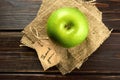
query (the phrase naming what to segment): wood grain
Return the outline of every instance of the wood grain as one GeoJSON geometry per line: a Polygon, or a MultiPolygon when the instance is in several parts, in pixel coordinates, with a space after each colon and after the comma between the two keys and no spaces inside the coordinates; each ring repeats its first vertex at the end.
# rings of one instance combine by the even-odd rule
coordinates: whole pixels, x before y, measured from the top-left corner
{"type": "Polygon", "coordinates": [[[71,75],[63,76],[58,74],[54,75],[44,74],[2,74],[1,76],[0,74],[0,79],[5,80],[120,80],[120,76],[118,75],[106,75],[108,76],[103,75],[99,76],[101,75],[81,75],[83,74],[79,75],[71,75]]]}
{"type": "MultiPolygon", "coordinates": [[[[0,0],[0,5],[1,3],[0,8],[0,30],[21,30],[28,24],[33,20],[36,15],[42,1],[40,0],[0,0]]],[[[119,9],[120,4],[119,0],[97,0],[97,4],[96,4],[98,7],[103,13],[103,20],[107,27],[108,25],[109,29],[114,28],[114,30],[119,30],[120,32],[120,28],[119,24],[120,26],[119,20],[120,22],[120,7],[119,9]]]]}
{"type": "Polygon", "coordinates": [[[103,21],[105,24],[109,29],[113,29],[113,31],[111,35],[100,47],[94,54],[90,56],[88,60],[83,64],[80,70],[75,69],[72,73],[69,74],[64,76],[60,74],[56,67],[51,68],[47,71],[43,71],[43,69],[39,61],[36,53],[34,50],[27,47],[20,47],[20,40],[22,36],[21,30],[22,31],[24,27],[32,21],[36,15],[39,8],[42,2],[42,0],[0,0],[0,80],[120,80],[120,0],[97,0],[96,6],[100,9],[99,10],[103,12],[103,21]]]}
{"type": "MultiPolygon", "coordinates": [[[[42,67],[39,62],[36,52],[32,49],[25,47],[21,47],[19,46],[20,42],[19,42],[22,35],[20,32],[0,32],[0,64],[0,72],[44,72],[42,67]]],[[[87,62],[84,63],[80,70],[74,70],[73,74],[74,73],[120,73],[120,54],[120,33],[112,33],[111,37],[109,37],[103,45],[89,58],[87,62]]],[[[59,74],[59,72],[55,67],[50,69],[45,73],[49,72],[53,72],[54,73],[58,72],[59,74]]]]}
{"type": "Polygon", "coordinates": [[[36,15],[42,1],[40,0],[0,0],[0,30],[20,30],[22,29],[34,19],[35,15],[36,15]]]}

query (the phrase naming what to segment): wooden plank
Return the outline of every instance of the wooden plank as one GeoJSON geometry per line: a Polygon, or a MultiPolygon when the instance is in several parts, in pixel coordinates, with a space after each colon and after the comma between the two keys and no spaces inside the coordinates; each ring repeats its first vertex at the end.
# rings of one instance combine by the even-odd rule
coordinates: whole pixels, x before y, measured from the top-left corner
{"type": "MultiPolygon", "coordinates": [[[[41,72],[39,73],[44,72],[40,63],[39,62],[37,55],[35,51],[29,48],[25,47],[19,47],[20,42],[19,41],[22,36],[20,32],[0,32],[0,65],[0,72],[41,72]]],[[[111,37],[109,37],[101,47],[89,58],[87,62],[84,63],[80,70],[74,70],[73,73],[120,73],[120,54],[120,33],[112,33],[111,37]]],[[[52,68],[45,72],[47,73],[51,72],[52,73],[59,73],[57,69],[55,68],[56,67],[52,68]]]]}
{"type": "Polygon", "coordinates": [[[96,4],[99,9],[103,11],[103,13],[110,13],[110,12],[114,13],[119,12],[120,1],[118,0],[96,0],[97,2],[97,4],[96,4]]]}
{"type": "MultiPolygon", "coordinates": [[[[37,12],[42,1],[43,0],[0,0],[0,30],[21,30],[28,24],[33,20],[36,15],[37,12]]],[[[96,4],[98,7],[103,13],[103,20],[105,24],[110,28],[108,29],[114,28],[114,30],[120,31],[119,24],[120,26],[119,20],[120,22],[120,10],[119,5],[120,7],[120,1],[118,0],[97,0],[98,3],[96,4]]]]}
{"type": "Polygon", "coordinates": [[[0,30],[20,30],[22,29],[33,20],[39,8],[42,1],[43,0],[0,0],[0,30]]]}
{"type": "Polygon", "coordinates": [[[1,74],[0,77],[0,79],[5,80],[120,80],[120,75],[70,75],[64,76],[56,74],[56,75],[42,74],[1,74]]]}
{"type": "Polygon", "coordinates": [[[120,22],[119,24],[120,20],[120,7],[119,9],[120,5],[120,0],[97,0],[97,2],[96,6],[97,6],[99,10],[103,12],[103,21],[108,28],[111,29],[113,28],[115,31],[120,31],[120,26],[119,28],[120,22]]]}

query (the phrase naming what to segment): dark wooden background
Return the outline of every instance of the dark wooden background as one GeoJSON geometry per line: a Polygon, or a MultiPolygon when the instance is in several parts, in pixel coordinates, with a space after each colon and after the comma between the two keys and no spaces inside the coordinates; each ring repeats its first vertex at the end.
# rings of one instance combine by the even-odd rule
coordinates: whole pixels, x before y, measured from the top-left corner
{"type": "Polygon", "coordinates": [[[44,72],[41,66],[40,65],[37,55],[34,50],[31,49],[26,47],[19,47],[21,37],[22,37],[21,31],[22,31],[24,27],[32,21],[36,15],[38,9],[42,1],[40,0],[0,0],[0,80],[120,80],[120,0],[97,0],[97,6],[103,13],[103,21],[109,29],[114,29],[111,35],[97,51],[83,64],[80,70],[75,70],[71,73],[64,76],[62,76],[58,70],[55,67],[48,70],[44,72]]]}

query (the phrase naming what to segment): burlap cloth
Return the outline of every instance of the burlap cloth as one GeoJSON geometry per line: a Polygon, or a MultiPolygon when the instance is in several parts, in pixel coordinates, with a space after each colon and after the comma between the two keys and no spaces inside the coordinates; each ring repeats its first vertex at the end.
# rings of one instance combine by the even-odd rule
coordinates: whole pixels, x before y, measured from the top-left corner
{"type": "Polygon", "coordinates": [[[104,41],[108,38],[111,32],[108,29],[104,24],[102,21],[102,14],[96,7],[94,2],[93,1],[95,0],[43,0],[40,8],[35,19],[29,24],[24,28],[23,32],[23,36],[21,40],[21,42],[22,44],[31,48],[35,49],[38,55],[40,61],[45,71],[46,70],[52,66],[56,66],[60,71],[63,74],[69,73],[76,68],[78,68],[79,69],[83,63],[104,41]],[[83,43],[78,46],[71,48],[64,48],[51,41],[48,36],[46,32],[46,23],[49,16],[53,11],[62,7],[76,7],[84,13],[87,17],[89,24],[89,33],[87,38],[83,43]]]}

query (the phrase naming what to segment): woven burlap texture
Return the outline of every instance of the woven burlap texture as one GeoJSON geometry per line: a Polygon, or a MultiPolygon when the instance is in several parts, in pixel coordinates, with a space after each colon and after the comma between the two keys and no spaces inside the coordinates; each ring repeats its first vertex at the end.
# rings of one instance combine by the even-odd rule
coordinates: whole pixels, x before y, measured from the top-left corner
{"type": "MultiPolygon", "coordinates": [[[[79,0],[43,0],[43,2],[37,14],[35,19],[29,24],[24,28],[23,33],[24,34],[21,40],[21,43],[25,45],[34,49],[35,49],[33,45],[36,42],[40,42],[40,40],[45,40],[49,43],[51,44],[51,45],[54,49],[58,57],[59,56],[60,58],[60,62],[57,64],[56,65],[57,67],[63,75],[64,74],[69,73],[76,68],[78,68],[79,69],[83,63],[104,41],[108,38],[111,32],[112,31],[109,31],[107,27],[106,27],[102,21],[102,13],[96,8],[95,3],[79,0]],[[78,46],[71,48],[64,48],[56,44],[50,40],[47,34],[46,30],[46,26],[47,20],[50,14],[55,10],[62,7],[75,7],[77,8],[85,14],[88,20],[89,24],[89,33],[87,38],[83,43],[78,46]]],[[[39,54],[38,55],[39,57],[39,54]]]]}

